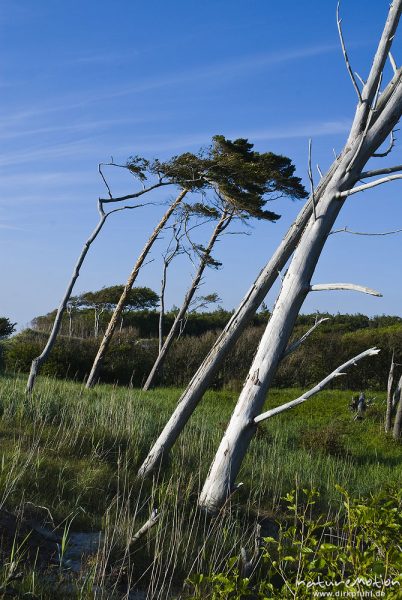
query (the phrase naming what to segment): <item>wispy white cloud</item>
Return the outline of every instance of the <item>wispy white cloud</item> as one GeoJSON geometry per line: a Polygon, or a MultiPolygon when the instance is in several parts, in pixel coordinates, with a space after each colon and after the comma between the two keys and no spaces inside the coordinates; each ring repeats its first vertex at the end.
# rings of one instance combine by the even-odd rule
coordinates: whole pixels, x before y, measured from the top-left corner
{"type": "Polygon", "coordinates": [[[24,164],[37,161],[52,161],[57,158],[76,157],[87,155],[93,155],[95,160],[100,155],[99,144],[96,140],[92,139],[84,139],[56,145],[45,145],[41,147],[33,147],[4,155],[0,157],[0,167],[24,164]]]}
{"type": "MultiPolygon", "coordinates": [[[[177,136],[173,134],[136,136],[135,145],[120,145],[116,148],[98,139],[88,138],[61,144],[34,147],[0,157],[0,167],[19,165],[40,161],[52,161],[59,158],[72,158],[82,156],[91,156],[96,163],[105,156],[116,155],[125,156],[137,150],[141,153],[154,152],[160,153],[208,144],[215,131],[210,132],[198,132],[177,136]]],[[[279,127],[261,130],[236,130],[225,132],[226,136],[232,139],[242,137],[247,138],[251,141],[319,137],[347,133],[351,123],[346,119],[339,119],[330,121],[288,124],[283,127],[279,127]]]]}
{"type": "Polygon", "coordinates": [[[304,138],[309,138],[347,133],[350,129],[351,122],[347,119],[339,119],[330,121],[314,122],[294,125],[263,130],[251,131],[245,136],[241,137],[247,137],[251,140],[268,140],[281,139],[304,138]]]}
{"type": "Polygon", "coordinates": [[[0,191],[20,189],[22,185],[25,188],[34,189],[40,187],[52,187],[56,186],[60,188],[68,185],[75,186],[93,182],[99,176],[95,168],[93,173],[86,171],[53,171],[31,172],[24,171],[19,173],[9,174],[3,174],[0,179],[0,191]]]}
{"type": "Polygon", "coordinates": [[[76,65],[90,65],[99,64],[103,65],[108,64],[123,63],[133,59],[141,54],[138,50],[131,49],[127,52],[102,52],[78,56],[71,56],[65,59],[65,64],[76,65]]]}
{"type": "Polygon", "coordinates": [[[22,231],[25,231],[25,229],[19,226],[16,226],[8,223],[0,222],[0,230],[22,231]]]}
{"type": "MultiPolygon", "coordinates": [[[[226,137],[231,139],[242,138],[248,138],[251,142],[258,141],[317,137],[341,134],[348,132],[350,127],[350,121],[347,119],[337,119],[339,120],[312,122],[310,123],[297,123],[268,129],[248,130],[244,129],[225,132],[226,137]]],[[[136,138],[136,146],[143,152],[178,150],[185,148],[203,145],[209,143],[216,131],[211,132],[195,133],[191,133],[179,136],[170,135],[156,136],[149,136],[142,138],[136,138]]],[[[119,152],[133,152],[132,146],[128,147],[119,147],[119,152]]]]}
{"type": "Polygon", "coordinates": [[[91,104],[118,97],[133,95],[182,84],[189,84],[208,81],[212,84],[219,83],[226,79],[237,77],[247,76],[253,70],[267,69],[283,64],[311,58],[319,55],[326,54],[339,50],[338,45],[329,44],[290,49],[285,52],[275,52],[239,57],[233,60],[213,63],[182,71],[165,74],[145,79],[129,85],[117,87],[107,92],[99,90],[86,90],[80,89],[79,93],[70,94],[70,98],[54,98],[49,104],[10,113],[0,120],[0,125],[22,122],[26,120],[56,112],[62,112],[82,108],[91,104]]]}
{"type": "MultiPolygon", "coordinates": [[[[80,133],[93,130],[102,130],[120,125],[129,125],[145,123],[155,121],[163,115],[156,114],[137,118],[123,118],[103,119],[91,121],[84,121],[80,123],[58,125],[28,129],[25,128],[20,130],[14,128],[13,130],[5,130],[1,131],[1,122],[0,125],[0,140],[11,140],[32,135],[37,135],[64,132],[69,132],[80,133]]],[[[167,117],[166,113],[163,117],[167,117]]],[[[3,121],[3,126],[6,124],[3,121]]]]}
{"type": "Polygon", "coordinates": [[[333,44],[329,44],[292,49],[285,52],[277,52],[241,57],[234,60],[214,63],[178,73],[173,73],[145,80],[129,86],[114,90],[103,95],[103,99],[145,92],[169,86],[193,82],[197,83],[201,80],[219,81],[220,82],[224,79],[246,75],[252,70],[267,69],[284,63],[296,61],[313,57],[318,55],[325,54],[338,50],[338,45],[333,44]]]}

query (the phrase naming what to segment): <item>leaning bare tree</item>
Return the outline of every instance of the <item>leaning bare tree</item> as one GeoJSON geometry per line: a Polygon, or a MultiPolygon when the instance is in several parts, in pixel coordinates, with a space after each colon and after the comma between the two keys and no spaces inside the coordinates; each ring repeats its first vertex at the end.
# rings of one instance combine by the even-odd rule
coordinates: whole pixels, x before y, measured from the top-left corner
{"type": "Polygon", "coordinates": [[[277,277],[277,271],[284,266],[297,247],[293,260],[283,283],[281,292],[252,368],[253,375],[249,377],[211,470],[201,498],[201,504],[211,510],[220,506],[231,490],[244,455],[255,430],[254,418],[260,410],[280,359],[286,352],[285,348],[300,306],[311,287],[309,283],[327,236],[345,200],[349,195],[401,177],[402,165],[363,172],[364,166],[371,156],[388,155],[394,144],[392,132],[401,115],[402,75],[391,56],[394,75],[379,97],[383,70],[400,17],[401,1],[391,6],[367,82],[359,89],[350,67],[338,17],[339,32],[346,63],[358,96],[358,104],[349,137],[345,147],[318,185],[272,257],[260,274],[182,396],[179,405],[141,467],[139,474],[147,475],[174,443],[209,384],[219,365],[249,321],[277,277]],[[354,188],[359,180],[382,175],[387,176],[354,188]],[[390,147],[384,152],[375,152],[391,134],[390,147]]]}
{"type": "Polygon", "coordinates": [[[201,282],[205,269],[213,260],[211,256],[212,250],[219,237],[229,225],[233,216],[233,210],[228,210],[224,209],[222,212],[218,222],[214,228],[210,239],[205,249],[200,249],[199,256],[200,256],[197,270],[180,308],[176,315],[170,330],[164,342],[160,347],[158,355],[143,387],[144,392],[154,386],[156,379],[162,368],[169,350],[180,330],[191,303],[201,282]]]}
{"type": "Polygon", "coordinates": [[[393,436],[395,440],[399,440],[401,436],[402,432],[402,374],[401,376],[394,394],[394,407],[396,410],[396,412],[393,429],[393,436]]]}
{"type": "Polygon", "coordinates": [[[27,393],[32,393],[36,379],[42,365],[47,359],[56,341],[61,326],[64,313],[68,308],[74,286],[80,274],[80,271],[89,250],[92,244],[98,236],[110,215],[123,210],[137,208],[146,204],[119,206],[121,207],[106,211],[105,205],[113,204],[122,202],[136,198],[162,186],[169,185],[170,181],[164,179],[162,173],[158,173],[157,167],[154,172],[158,176],[156,181],[147,186],[144,185],[145,181],[143,174],[144,164],[140,158],[131,170],[132,174],[142,182],[142,189],[132,194],[114,199],[106,182],[102,169],[103,165],[99,164],[99,172],[108,190],[109,195],[108,198],[99,198],[98,203],[99,220],[95,228],[84,244],[77,261],[63,297],[59,305],[48,340],[40,355],[33,359],[27,383],[26,389],[27,393]]]}
{"type": "MultiPolygon", "coordinates": [[[[194,266],[196,266],[192,254],[200,255],[200,247],[192,241],[192,235],[193,231],[212,219],[211,213],[214,217],[216,213],[204,205],[197,203],[193,205],[183,203],[182,210],[178,212],[177,218],[171,227],[172,233],[167,247],[165,251],[162,255],[162,272],[161,285],[159,299],[160,306],[158,328],[158,353],[161,353],[163,346],[165,311],[165,295],[166,291],[168,270],[175,258],[183,254],[187,255],[194,266]],[[190,220],[195,214],[196,217],[205,217],[202,219],[197,218],[194,224],[190,224],[190,220]]],[[[212,302],[218,302],[218,297],[215,293],[201,299],[201,304],[198,303],[197,308],[204,307],[212,302]]],[[[186,319],[182,319],[180,326],[179,336],[182,334],[186,323],[186,319]]]]}
{"type": "Polygon", "coordinates": [[[402,0],[396,0],[390,7],[388,17],[367,80],[359,87],[349,63],[338,16],[338,26],[347,67],[358,97],[358,103],[347,143],[327,175],[325,184],[313,199],[313,213],[302,235],[282,284],[281,290],[239,399],[211,467],[200,497],[200,505],[213,513],[220,508],[234,488],[235,481],[242,462],[255,431],[262,407],[280,361],[284,353],[300,308],[308,293],[313,290],[334,289],[334,285],[312,285],[311,280],[326,240],[344,203],[349,196],[394,179],[402,178],[402,174],[389,175],[402,169],[401,165],[388,169],[379,169],[363,172],[366,163],[372,157],[386,154],[377,150],[391,134],[391,146],[393,146],[392,132],[401,117],[402,109],[402,69],[397,69],[392,58],[395,73],[392,79],[380,94],[384,68],[396,31],[402,9],[402,0]],[[355,184],[385,172],[387,176],[367,183],[355,184]]]}
{"type": "Polygon", "coordinates": [[[386,406],[385,427],[385,432],[390,432],[392,424],[393,402],[393,391],[395,363],[394,360],[394,352],[393,350],[391,361],[387,385],[387,402],[386,406]]]}
{"type": "Polygon", "coordinates": [[[179,194],[168,206],[165,212],[151,234],[137,259],[124,287],[121,295],[110,320],[100,345],[89,375],[86,385],[87,388],[92,388],[97,382],[102,364],[122,314],[131,290],[136,279],[155,242],[171,217],[189,192],[200,189],[205,184],[202,178],[201,159],[197,156],[189,153],[174,157],[169,161],[163,163],[157,160],[152,163],[147,161],[144,168],[142,161],[138,168],[138,156],[130,160],[127,165],[130,170],[134,169],[137,173],[139,167],[144,174],[145,168],[152,173],[157,172],[159,178],[179,187],[179,194]]]}

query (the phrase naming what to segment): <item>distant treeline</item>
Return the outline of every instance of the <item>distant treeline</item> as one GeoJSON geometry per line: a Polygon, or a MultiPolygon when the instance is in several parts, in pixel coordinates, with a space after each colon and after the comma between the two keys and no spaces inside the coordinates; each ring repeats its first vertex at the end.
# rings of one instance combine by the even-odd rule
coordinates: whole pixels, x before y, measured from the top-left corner
{"type": "MultiPolygon", "coordinates": [[[[351,389],[385,389],[392,353],[395,349],[395,362],[402,363],[402,318],[394,316],[378,316],[370,318],[364,315],[321,315],[330,317],[307,340],[301,347],[282,362],[276,377],[275,385],[279,387],[301,386],[306,387],[318,382],[343,362],[371,346],[378,346],[382,350],[380,355],[363,360],[356,368],[349,369],[347,376],[336,380],[336,386],[351,389]]],[[[102,371],[102,381],[137,386],[143,383],[157,355],[157,333],[158,313],[154,311],[137,311],[125,315],[120,333],[116,335],[102,371]]],[[[175,343],[163,369],[163,385],[174,386],[186,385],[232,314],[224,309],[209,313],[190,314],[184,333],[175,343]]],[[[90,335],[93,330],[93,315],[81,311],[71,335],[67,318],[55,347],[43,369],[44,374],[83,380],[88,375],[101,338],[96,339],[90,335]]],[[[224,363],[215,380],[215,386],[240,389],[248,371],[269,314],[265,310],[256,315],[252,325],[243,333],[234,350],[224,363]]],[[[7,341],[3,342],[2,367],[10,372],[28,371],[32,360],[43,348],[51,322],[51,314],[34,320],[32,329],[27,329],[7,341]]],[[[292,338],[297,339],[314,323],[317,315],[300,315],[292,338]]],[[[101,314],[100,335],[110,315],[101,314]]],[[[174,316],[173,311],[166,316],[166,331],[174,316]]]]}
{"type": "MultiPolygon", "coordinates": [[[[343,314],[331,315],[327,313],[319,313],[318,318],[329,317],[330,321],[321,326],[320,331],[326,331],[351,332],[368,328],[381,328],[396,325],[402,325],[402,317],[382,315],[371,317],[361,314],[343,314]]],[[[155,310],[140,310],[124,312],[121,324],[121,329],[139,338],[156,338],[158,334],[158,325],[159,313],[155,310]]],[[[185,335],[197,336],[208,332],[222,330],[234,312],[221,309],[210,312],[189,312],[184,331],[185,335]]],[[[60,335],[83,338],[94,337],[95,311],[91,309],[81,309],[64,316],[60,335]]],[[[49,333],[53,323],[56,310],[46,315],[37,317],[32,322],[32,330],[49,333]]],[[[99,320],[99,336],[103,335],[112,314],[110,310],[105,310],[96,316],[99,320]]],[[[269,310],[263,310],[254,316],[251,326],[255,327],[265,325],[270,315],[269,310]]],[[[164,334],[168,333],[178,311],[174,308],[165,314],[164,321],[164,334]]],[[[310,327],[315,320],[317,314],[305,314],[298,317],[296,326],[303,326],[310,327]]]]}

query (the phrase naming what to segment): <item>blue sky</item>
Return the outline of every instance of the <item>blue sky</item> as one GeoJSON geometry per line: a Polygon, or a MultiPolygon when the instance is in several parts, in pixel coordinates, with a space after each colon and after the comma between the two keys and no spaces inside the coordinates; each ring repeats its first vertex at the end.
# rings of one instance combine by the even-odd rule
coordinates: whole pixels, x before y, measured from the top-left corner
{"type": "MultiPolygon", "coordinates": [[[[264,0],[153,1],[145,3],[134,0],[42,1],[0,1],[1,54],[0,175],[0,246],[2,270],[0,313],[25,326],[33,317],[57,307],[81,247],[97,220],[96,200],[105,193],[97,172],[97,163],[111,160],[123,162],[132,154],[163,158],[206,145],[213,134],[221,133],[230,138],[247,137],[261,151],[269,150],[290,156],[307,186],[307,139],[313,139],[313,161],[325,171],[344,142],[356,103],[339,46],[333,0],[282,3],[264,0]]],[[[314,278],[315,283],[346,281],[374,287],[385,295],[380,299],[349,292],[310,293],[302,311],[318,311],[402,314],[400,264],[401,236],[363,237],[340,233],[330,237],[314,278]]],[[[283,216],[277,224],[256,223],[248,236],[226,236],[215,252],[224,265],[222,270],[208,273],[201,293],[218,292],[226,308],[235,307],[286,231],[302,203],[282,200],[271,207],[283,216]]],[[[151,207],[114,215],[91,250],[74,291],[78,292],[124,282],[137,255],[163,209],[151,207]]],[[[402,184],[396,182],[350,198],[337,223],[355,230],[375,232],[402,228],[402,184]]],[[[343,25],[353,67],[364,79],[387,13],[388,1],[345,0],[342,7],[343,25]]],[[[172,269],[167,296],[167,305],[179,304],[191,276],[191,266],[180,260],[172,269]]],[[[161,251],[167,240],[161,239],[136,284],[159,288],[161,251]]],[[[124,173],[110,173],[114,193],[131,193],[134,184],[124,173]]],[[[401,144],[399,138],[388,164],[401,163],[401,144]]],[[[400,36],[394,44],[395,59],[402,62],[400,36]]],[[[275,297],[275,290],[266,299],[270,307],[275,297]]],[[[168,200],[174,191],[164,192],[168,200]]]]}

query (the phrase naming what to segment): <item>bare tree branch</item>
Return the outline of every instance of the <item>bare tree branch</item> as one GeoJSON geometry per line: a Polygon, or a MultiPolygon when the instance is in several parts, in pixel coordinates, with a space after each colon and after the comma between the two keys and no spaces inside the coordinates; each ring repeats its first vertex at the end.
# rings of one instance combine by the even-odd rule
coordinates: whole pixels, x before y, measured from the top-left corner
{"type": "Polygon", "coordinates": [[[388,57],[390,61],[394,74],[396,74],[398,70],[398,68],[395,60],[391,52],[389,52],[388,55],[388,57]]]}
{"type": "Polygon", "coordinates": [[[99,163],[98,166],[98,171],[103,181],[105,186],[107,189],[109,197],[110,200],[114,199],[113,198],[110,187],[103,173],[102,169],[103,163],[99,163]]]}
{"type": "Polygon", "coordinates": [[[119,197],[105,198],[100,198],[101,203],[112,203],[119,202],[131,199],[136,198],[157,188],[168,185],[171,185],[171,182],[163,182],[163,181],[152,185],[135,193],[119,197]]]}
{"type": "Polygon", "coordinates": [[[132,542],[134,542],[138,540],[142,537],[157,523],[160,518],[160,514],[157,509],[154,509],[150,517],[145,523],[137,532],[133,537],[131,541],[132,542]]]}
{"type": "Polygon", "coordinates": [[[387,19],[380,39],[366,83],[361,92],[361,103],[356,113],[351,130],[348,141],[353,139],[359,130],[361,131],[365,127],[373,101],[376,96],[379,85],[379,80],[382,75],[385,63],[389,54],[402,10],[402,0],[394,0],[390,7],[387,19]]]}
{"type": "Polygon", "coordinates": [[[316,284],[310,286],[310,291],[317,291],[340,290],[345,290],[356,291],[375,296],[382,297],[381,293],[377,291],[364,286],[359,285],[350,283],[329,283],[327,284],[316,284]]]}
{"type": "Polygon", "coordinates": [[[289,355],[295,351],[307,339],[320,324],[328,320],[329,320],[329,316],[328,318],[322,318],[317,321],[316,322],[302,337],[288,346],[283,354],[282,359],[286,358],[289,355]]]}
{"type": "Polygon", "coordinates": [[[336,14],[337,20],[337,24],[340,41],[345,62],[346,63],[346,67],[350,76],[352,83],[358,97],[360,104],[362,101],[362,97],[350,64],[345,44],[341,26],[342,19],[340,17],[339,13],[340,5],[340,1],[338,1],[337,6],[336,14]]]}
{"type": "Polygon", "coordinates": [[[366,83],[360,75],[355,70],[355,75],[362,85],[363,87],[366,83]]]}
{"type": "Polygon", "coordinates": [[[345,198],[356,193],[387,183],[394,180],[402,179],[402,174],[397,174],[395,175],[390,175],[389,177],[385,177],[369,183],[354,187],[354,188],[337,193],[337,198],[345,198]]]}
{"type": "Polygon", "coordinates": [[[353,365],[356,365],[357,362],[366,357],[376,355],[380,352],[380,349],[373,347],[356,356],[340,366],[313,388],[298,398],[280,406],[267,411],[254,418],[253,422],[256,424],[292,408],[304,402],[314,395],[319,392],[334,378],[344,375],[343,370],[353,365]]]}
{"type": "Polygon", "coordinates": [[[384,236],[396,234],[402,232],[402,228],[400,229],[384,232],[359,232],[353,231],[349,229],[346,227],[337,230],[331,231],[329,235],[335,234],[338,233],[347,233],[355,235],[366,236],[384,236]]]}
{"type": "Polygon", "coordinates": [[[361,173],[360,178],[362,180],[366,179],[366,178],[380,175],[393,173],[398,171],[402,171],[402,164],[398,165],[396,165],[392,167],[384,167],[384,168],[367,171],[361,173]]]}
{"type": "Polygon", "coordinates": [[[390,142],[388,147],[387,150],[381,153],[373,153],[372,156],[375,157],[379,158],[386,157],[392,150],[395,144],[395,137],[393,131],[391,131],[390,138],[390,142]]]}

